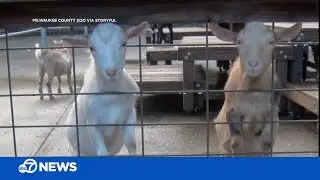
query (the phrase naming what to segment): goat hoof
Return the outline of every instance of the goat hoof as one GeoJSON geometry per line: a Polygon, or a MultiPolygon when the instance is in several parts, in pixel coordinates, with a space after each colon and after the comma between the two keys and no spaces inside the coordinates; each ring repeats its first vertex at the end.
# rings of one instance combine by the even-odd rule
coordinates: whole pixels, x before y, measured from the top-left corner
{"type": "Polygon", "coordinates": [[[40,96],[40,100],[43,100],[45,98],[42,96],[40,96]]]}
{"type": "Polygon", "coordinates": [[[49,96],[50,100],[53,100],[54,98],[54,96],[49,96]]]}

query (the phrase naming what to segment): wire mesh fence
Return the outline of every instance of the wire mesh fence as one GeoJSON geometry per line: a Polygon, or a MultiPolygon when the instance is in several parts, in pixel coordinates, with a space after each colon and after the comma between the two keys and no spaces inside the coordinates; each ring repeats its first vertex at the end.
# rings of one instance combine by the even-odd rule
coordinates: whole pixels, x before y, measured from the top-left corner
{"type": "MultiPolygon", "coordinates": [[[[205,73],[204,84],[206,85],[201,89],[192,88],[192,90],[183,88],[170,90],[145,90],[143,86],[144,80],[143,66],[152,66],[145,64],[142,59],[143,48],[150,47],[154,48],[159,47],[173,46],[178,47],[182,46],[186,47],[195,47],[200,46],[204,47],[205,67],[204,71],[209,72],[209,60],[208,56],[211,45],[218,46],[227,46],[220,43],[210,44],[209,41],[210,31],[207,24],[204,24],[206,31],[205,42],[198,44],[142,44],[142,37],[139,37],[138,44],[127,45],[127,48],[138,48],[138,75],[136,81],[140,86],[140,92],[98,92],[82,93],[78,92],[81,87],[77,82],[82,81],[82,75],[77,76],[77,70],[76,49],[87,48],[82,46],[73,46],[38,48],[36,49],[52,49],[71,48],[72,65],[73,93],[52,93],[53,96],[61,96],[62,99],[72,97],[75,106],[76,122],[72,125],[68,125],[56,123],[48,124],[43,123],[41,124],[33,123],[29,124],[17,121],[15,117],[19,117],[22,108],[17,109],[15,106],[15,98],[22,97],[37,97],[42,95],[40,93],[36,93],[32,90],[26,93],[18,88],[14,88],[12,80],[12,65],[13,61],[9,59],[17,52],[29,50],[33,51],[36,47],[10,47],[9,36],[5,36],[4,47],[0,49],[5,57],[0,60],[6,60],[6,67],[8,87],[8,92],[3,91],[0,95],[0,98],[9,100],[8,101],[11,117],[11,122],[0,123],[0,129],[12,129],[12,136],[14,156],[20,156],[18,152],[17,131],[26,127],[26,132],[33,128],[61,128],[72,127],[76,128],[78,133],[80,128],[96,126],[135,126],[140,127],[139,132],[140,139],[137,135],[137,139],[141,144],[141,156],[159,156],[159,154],[146,153],[145,150],[146,137],[151,136],[144,128],[152,126],[155,127],[166,128],[170,126],[197,126],[206,127],[203,129],[197,129],[202,132],[203,143],[197,144],[197,146],[205,147],[204,151],[193,152],[188,151],[185,153],[168,154],[162,153],[161,156],[205,156],[228,155],[230,154],[217,153],[213,146],[218,146],[216,142],[218,140],[214,133],[214,129],[213,125],[218,124],[230,124],[230,122],[215,122],[213,117],[210,117],[210,94],[216,93],[233,92],[244,92],[248,93],[263,92],[271,92],[273,97],[273,93],[278,92],[303,91],[310,91],[319,92],[319,87],[297,88],[283,88],[279,89],[272,86],[271,90],[236,90],[210,89],[209,73],[205,73]],[[107,94],[121,95],[130,94],[138,94],[142,100],[145,95],[166,94],[181,94],[183,95],[190,94],[194,95],[199,94],[204,95],[205,118],[201,121],[192,119],[193,116],[187,117],[188,121],[184,121],[170,122],[168,119],[163,122],[145,122],[144,101],[139,100],[139,122],[135,124],[79,124],[78,119],[78,106],[77,97],[84,95],[105,95],[107,94]]],[[[276,155],[295,153],[296,154],[304,154],[309,153],[319,155],[319,151],[314,148],[310,149],[294,150],[282,152],[271,149],[269,153],[271,156],[276,155]]],[[[280,125],[290,123],[294,124],[299,123],[319,123],[318,116],[314,117],[310,120],[279,120],[280,125]]],[[[273,115],[274,107],[271,107],[271,121],[264,121],[260,123],[271,123],[271,132],[270,139],[272,145],[273,143],[273,134],[272,125],[274,120],[273,115]]],[[[279,43],[282,45],[296,46],[302,44],[306,44],[306,42],[290,42],[288,43],[279,43]]],[[[77,144],[78,150],[77,155],[80,156],[80,145],[79,134],[77,136],[77,144]]],[[[258,153],[248,152],[238,155],[255,155],[258,153]]],[[[307,42],[308,45],[318,45],[318,42],[307,42]]],[[[272,66],[272,71],[276,68],[274,64],[275,60],[273,57],[272,66]]],[[[191,60],[189,59],[178,59],[182,63],[191,60]]],[[[245,124],[259,123],[260,122],[242,122],[245,124]]],[[[66,113],[70,109],[63,104],[66,113]]],[[[53,104],[47,104],[48,108],[53,107],[53,104]]],[[[29,71],[27,65],[23,71],[29,71]]],[[[193,61],[201,61],[198,59],[191,59],[193,61]]],[[[9,33],[5,28],[5,35],[9,33]]],[[[51,95],[47,93],[42,94],[46,96],[51,95]]],[[[274,80],[273,73],[272,75],[272,83],[274,80]]],[[[21,83],[21,81],[17,81],[15,84],[21,83]]],[[[170,148],[171,145],[167,145],[166,148],[170,148]]],[[[48,119],[53,118],[57,117],[48,117],[48,119]]],[[[271,27],[274,28],[274,22],[271,27]]],[[[199,136],[193,134],[196,138],[199,136]]],[[[189,143],[184,140],[183,143],[189,143]]],[[[314,146],[318,148],[318,144],[314,146]]],[[[295,61],[294,59],[287,60],[295,61]]],[[[34,65],[36,66],[36,59],[34,65]]],[[[39,72],[32,72],[36,74],[39,72]]],[[[162,138],[156,136],[155,138],[162,138]]]]}

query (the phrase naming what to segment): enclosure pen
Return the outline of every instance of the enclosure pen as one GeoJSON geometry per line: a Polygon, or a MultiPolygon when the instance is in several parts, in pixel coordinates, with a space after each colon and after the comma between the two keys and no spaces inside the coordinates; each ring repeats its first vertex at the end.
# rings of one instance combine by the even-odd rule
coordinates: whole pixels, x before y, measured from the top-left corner
{"type": "MultiPolygon", "coordinates": [[[[115,51],[124,48],[125,56],[125,69],[139,87],[139,92],[129,92],[125,89],[104,92],[78,92],[91,82],[92,87],[96,86],[92,81],[84,85],[84,75],[91,62],[97,55],[91,52],[98,50],[89,43],[84,46],[72,44],[59,47],[53,46],[48,42],[83,35],[91,35],[98,30],[96,24],[89,23],[71,24],[67,27],[58,27],[67,24],[59,23],[53,25],[48,23],[28,24],[29,27],[40,26],[33,29],[21,31],[25,17],[21,20],[11,12],[5,13],[0,17],[4,32],[0,37],[0,44],[4,40],[4,46],[0,48],[0,63],[7,65],[7,79],[1,81],[0,86],[8,80],[8,94],[0,88],[0,102],[3,108],[0,113],[0,156],[61,156],[70,156],[69,143],[65,141],[64,129],[74,128],[76,133],[77,157],[84,155],[81,149],[93,144],[82,144],[81,132],[92,127],[105,128],[124,129],[128,126],[134,126],[138,150],[137,156],[202,156],[206,157],[229,156],[319,156],[318,130],[311,130],[300,125],[306,124],[319,127],[319,87],[318,83],[319,65],[319,55],[317,50],[319,46],[318,25],[307,25],[318,18],[313,10],[308,13],[307,9],[312,5],[311,1],[297,10],[296,21],[287,16],[295,14],[289,9],[287,15],[284,7],[274,10],[277,4],[271,0],[269,5],[274,13],[268,17],[264,11],[267,6],[261,12],[249,14],[239,7],[232,22],[241,22],[239,27],[243,26],[238,32],[231,21],[230,10],[223,12],[220,8],[238,7],[235,0],[227,0],[224,7],[222,1],[217,1],[217,7],[212,6],[214,2],[209,3],[207,8],[187,0],[185,7],[195,7],[188,16],[178,5],[169,6],[164,2],[154,6],[151,11],[147,10],[139,15],[138,5],[132,6],[132,12],[129,7],[119,5],[109,11],[120,17],[117,24],[123,29],[125,42],[117,39],[111,48],[115,51]],[[24,77],[39,73],[35,70],[36,58],[33,53],[36,49],[57,51],[65,48],[71,49],[73,92],[43,93],[45,98],[39,101],[42,93],[34,93],[37,89],[28,87],[39,83],[37,78],[23,82],[24,77]],[[119,122],[103,124],[99,122],[84,124],[81,120],[82,113],[78,108],[98,108],[91,103],[79,103],[79,98],[84,96],[117,98],[124,97],[128,99],[133,95],[138,98],[136,110],[136,123],[119,122]],[[127,40],[125,25],[136,25],[145,21],[150,24],[159,23],[173,23],[173,44],[152,44],[147,34],[127,40]],[[250,22],[258,22],[258,26],[254,30],[258,35],[262,30],[272,32],[272,36],[246,36],[244,41],[249,41],[249,37],[262,44],[247,49],[257,54],[253,59],[238,59],[239,65],[234,60],[242,56],[241,51],[249,47],[239,40],[240,35],[245,33],[243,29],[250,28],[250,22]],[[253,60],[258,62],[262,51],[266,57],[271,48],[273,49],[270,67],[268,62],[261,62],[261,74],[254,76],[244,67],[253,60]],[[284,19],[291,23],[301,22],[301,30],[291,41],[280,41],[280,32],[299,26],[283,23],[284,19]],[[242,131],[235,135],[241,138],[237,145],[247,147],[247,151],[234,153],[232,127],[239,123],[242,131]],[[219,36],[219,26],[214,33],[211,23],[229,24],[229,28],[224,28],[226,36],[233,37],[234,43],[219,36]],[[237,84],[228,89],[227,83],[231,78],[231,74],[238,66],[242,74],[235,78],[237,84]],[[63,124],[74,102],[74,124],[63,124]],[[227,118],[233,107],[241,115],[236,115],[240,122],[233,122],[227,118]],[[249,115],[250,107],[255,104],[254,100],[266,106],[249,115]],[[270,149],[259,151],[252,150],[254,142],[260,147],[265,143],[271,145],[270,149]],[[266,79],[260,77],[270,75],[271,84],[264,82],[267,86],[261,87],[253,84],[266,79]],[[9,33],[10,22],[5,17],[12,18],[12,24],[22,23],[9,33]],[[28,98],[24,104],[15,103],[15,98],[28,98]],[[28,118],[37,116],[31,122],[22,116],[25,112],[29,113],[28,118]],[[16,82],[12,70],[22,73],[16,82]],[[168,12],[160,11],[156,14],[157,9],[168,6],[168,12]],[[34,41],[40,41],[42,46],[38,48],[34,47],[34,41]],[[41,109],[41,113],[31,112],[30,108],[41,109]],[[276,80],[281,80],[282,88],[276,87],[276,80]],[[15,40],[19,47],[13,47],[9,42],[15,40]],[[155,98],[159,96],[165,103],[161,105],[155,98]],[[241,102],[244,97],[251,97],[252,101],[241,102]],[[259,77],[251,82],[245,80],[249,77],[259,77]],[[10,107],[2,105],[7,97],[10,107]],[[278,106],[276,103],[278,94],[282,94],[278,106]],[[306,22],[301,21],[303,13],[306,13],[306,22]],[[270,97],[270,102],[262,102],[261,99],[270,97]],[[41,37],[35,40],[33,33],[38,33],[41,37]],[[215,12],[209,14],[209,7],[214,7],[215,12]],[[224,67],[211,63],[221,61],[224,67]],[[225,130],[218,129],[216,125],[224,125],[225,130]],[[120,8],[128,10],[126,13],[120,14],[120,8]],[[221,115],[226,121],[216,121],[221,115]],[[162,112],[163,108],[176,114],[162,112]],[[262,133],[269,139],[264,143],[262,133]],[[21,63],[20,68],[15,67],[14,63],[21,63]],[[132,17],[126,16],[129,11],[133,13],[132,17]],[[13,153],[9,151],[11,143],[13,147],[13,153]],[[25,53],[18,58],[19,51],[25,53]],[[38,127],[42,132],[34,133],[38,127]],[[21,133],[19,129],[25,129],[26,133],[21,133]],[[58,97],[49,99],[50,94],[58,97]],[[27,110],[19,111],[25,105],[27,110]],[[174,103],[176,97],[180,103],[174,103]],[[249,136],[255,139],[249,142],[249,136]],[[26,48],[23,43],[30,44],[26,48]],[[31,51],[31,59],[27,54],[31,51]],[[160,106],[150,111],[154,106],[160,106]],[[14,85],[21,83],[18,88],[14,85]],[[10,140],[7,138],[11,131],[10,140]],[[23,34],[23,38],[16,37],[23,34]],[[119,42],[119,49],[115,47],[119,42]],[[87,58],[91,54],[93,59],[87,58]],[[222,150],[224,147],[229,153],[222,150]],[[261,31],[257,30],[261,26],[261,31]]],[[[116,139],[107,139],[107,132],[101,132],[107,152],[111,151],[106,144],[125,141],[127,137],[126,133],[113,134],[116,139]]],[[[52,14],[66,12],[66,18],[76,14],[70,4],[70,11],[65,11],[67,4],[63,8],[53,4],[52,14]]],[[[263,3],[258,5],[256,1],[242,2],[249,6],[243,9],[247,11],[252,10],[251,6],[264,7],[263,3]]],[[[33,12],[46,14],[50,10],[42,10],[40,3],[33,12]]],[[[297,5],[296,1],[283,0],[292,7],[297,5]]],[[[111,61],[100,61],[110,66],[117,66],[111,61]]],[[[127,156],[127,152],[120,151],[117,156],[127,156]]],[[[97,6],[96,12],[88,10],[88,14],[100,13],[97,6]]],[[[103,57],[117,59],[111,53],[103,57]]],[[[99,40],[109,42],[107,38],[101,36],[99,40]]],[[[92,61],[98,68],[103,65],[92,61]]],[[[123,111],[114,109],[115,114],[123,111]]],[[[31,12],[20,10],[27,15],[31,12]]],[[[165,30],[163,36],[169,36],[165,30]]],[[[113,81],[107,78],[102,81],[113,81]]],[[[118,99],[114,103],[120,103],[118,99]]]]}

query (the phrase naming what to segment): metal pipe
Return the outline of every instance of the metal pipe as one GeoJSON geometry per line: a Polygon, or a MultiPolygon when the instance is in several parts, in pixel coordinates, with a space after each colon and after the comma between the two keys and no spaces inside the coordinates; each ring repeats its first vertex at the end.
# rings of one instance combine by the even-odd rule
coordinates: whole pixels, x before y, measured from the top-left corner
{"type": "Polygon", "coordinates": [[[46,41],[47,43],[46,38],[47,40],[46,35],[46,29],[47,28],[43,27],[41,29],[41,47],[44,48],[46,47],[46,41]]]}
{"type": "MultiPolygon", "coordinates": [[[[34,29],[33,29],[22,31],[10,33],[7,34],[8,37],[15,36],[23,34],[25,34],[38,31],[42,28],[36,28],[34,29]]],[[[0,38],[2,38],[6,37],[6,34],[2,34],[1,36],[0,34],[0,38]]]]}
{"type": "MultiPolygon", "coordinates": [[[[39,31],[42,29],[40,28],[35,28],[33,29],[32,29],[21,31],[9,33],[7,35],[8,37],[20,35],[34,32],[39,31]]],[[[69,27],[64,26],[62,27],[47,27],[48,30],[55,30],[62,29],[66,29],[69,27]]],[[[1,38],[5,38],[6,35],[5,34],[1,34],[0,37],[1,38]]]]}
{"type": "Polygon", "coordinates": [[[84,26],[84,34],[87,35],[88,35],[88,26],[84,26]]]}

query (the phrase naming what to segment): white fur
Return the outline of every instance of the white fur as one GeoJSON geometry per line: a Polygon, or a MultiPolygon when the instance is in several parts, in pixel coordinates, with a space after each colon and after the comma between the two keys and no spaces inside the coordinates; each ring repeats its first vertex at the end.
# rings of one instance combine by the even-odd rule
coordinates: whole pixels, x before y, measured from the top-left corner
{"type": "MultiPolygon", "coordinates": [[[[35,51],[35,55],[38,61],[42,61],[41,53],[41,49],[36,49],[35,51]]],[[[38,42],[37,44],[36,42],[35,47],[38,48],[40,47],[38,42]]]]}
{"type": "MultiPolygon", "coordinates": [[[[112,92],[133,92],[137,93],[140,91],[139,87],[128,73],[124,67],[125,63],[125,56],[126,48],[124,44],[129,39],[133,37],[139,36],[148,29],[149,26],[145,21],[139,25],[130,29],[125,33],[118,25],[110,24],[101,24],[93,30],[92,34],[88,37],[80,38],[82,43],[91,46],[91,63],[84,76],[84,85],[79,93],[112,92]],[[115,76],[111,76],[106,73],[110,70],[116,70],[115,76]]],[[[103,124],[136,124],[136,111],[135,106],[137,94],[105,94],[103,95],[78,95],[77,100],[78,110],[78,123],[82,125],[103,124]]],[[[80,152],[81,156],[99,156],[114,155],[119,152],[124,143],[130,155],[136,155],[135,126],[90,126],[86,127],[79,127],[80,152]]],[[[66,131],[68,141],[69,141],[72,151],[71,155],[76,155],[78,150],[77,143],[77,133],[75,127],[69,127],[66,131]]],[[[76,124],[75,104],[74,103],[67,118],[66,124],[76,124]]],[[[72,43],[72,38],[68,40],[72,43]]]]}
{"type": "MultiPolygon", "coordinates": [[[[38,60],[39,76],[39,87],[40,99],[43,99],[43,92],[42,88],[44,75],[47,74],[48,76],[47,88],[50,100],[55,98],[52,94],[52,87],[51,89],[52,82],[54,77],[57,77],[58,83],[58,93],[62,93],[61,86],[61,76],[66,75],[67,75],[67,77],[69,88],[70,93],[73,93],[73,90],[71,82],[71,76],[72,60],[70,55],[65,52],[59,51],[61,50],[46,49],[44,50],[40,49],[36,49],[35,51],[35,55],[38,60]]],[[[35,48],[39,48],[39,43],[35,44],[35,48]]]]}

